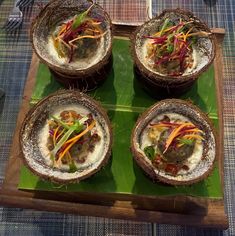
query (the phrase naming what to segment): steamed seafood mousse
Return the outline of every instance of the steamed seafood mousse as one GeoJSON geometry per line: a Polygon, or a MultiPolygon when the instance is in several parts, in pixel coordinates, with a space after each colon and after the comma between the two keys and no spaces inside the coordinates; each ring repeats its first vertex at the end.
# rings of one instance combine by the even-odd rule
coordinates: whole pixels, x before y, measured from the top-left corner
{"type": "Polygon", "coordinates": [[[143,35],[145,42],[142,47],[143,58],[143,62],[151,71],[156,72],[162,75],[178,76],[190,74],[194,69],[199,69],[205,65],[208,61],[208,55],[209,53],[199,47],[202,41],[203,42],[202,38],[207,38],[211,33],[198,29],[197,28],[194,23],[194,21],[186,21],[180,18],[176,20],[177,19],[166,18],[160,25],[159,29],[156,29],[156,32],[152,31],[149,35],[143,35]]]}
{"type": "Polygon", "coordinates": [[[87,178],[93,175],[106,165],[109,160],[111,155],[112,135],[111,124],[106,112],[94,99],[83,93],[73,90],[60,90],[46,97],[33,106],[27,114],[22,125],[20,133],[20,144],[24,162],[27,167],[35,174],[44,180],[48,180],[52,182],[65,184],[78,182],[87,178]]]}
{"type": "Polygon", "coordinates": [[[102,58],[104,54],[105,48],[105,35],[110,38],[110,34],[109,30],[105,29],[103,19],[101,18],[95,18],[90,15],[90,13],[95,5],[93,3],[88,9],[80,13],[65,21],[61,22],[54,28],[49,37],[47,48],[52,58],[57,61],[58,64],[68,64],[71,68],[73,65],[77,69],[85,69],[92,66],[99,62],[102,58]]]}
{"type": "Polygon", "coordinates": [[[157,116],[147,127],[143,133],[141,138],[141,142],[140,147],[143,152],[148,159],[152,164],[156,170],[165,172],[170,175],[174,176],[187,174],[187,172],[192,172],[200,161],[203,154],[203,150],[204,132],[190,121],[189,119],[179,114],[173,113],[166,113],[157,116]]]}
{"type": "Polygon", "coordinates": [[[65,106],[53,112],[45,125],[39,133],[39,147],[45,159],[45,163],[49,166],[56,169],[72,172],[83,169],[96,162],[97,157],[98,158],[104,144],[104,139],[101,126],[90,112],[82,107],[71,106],[65,106]]]}

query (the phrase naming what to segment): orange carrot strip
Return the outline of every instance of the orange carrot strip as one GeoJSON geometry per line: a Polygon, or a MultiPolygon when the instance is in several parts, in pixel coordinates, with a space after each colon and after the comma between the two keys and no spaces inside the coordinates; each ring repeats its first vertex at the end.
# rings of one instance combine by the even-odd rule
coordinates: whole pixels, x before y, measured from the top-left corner
{"type": "Polygon", "coordinates": [[[93,121],[85,130],[76,136],[67,141],[64,145],[68,144],[69,143],[70,143],[59,157],[59,159],[57,160],[57,164],[60,160],[61,161],[64,156],[73,145],[84,135],[94,127],[95,123],[95,121],[93,121]]]}
{"type": "Polygon", "coordinates": [[[191,125],[195,126],[191,123],[187,122],[182,124],[181,125],[173,130],[166,141],[166,145],[165,149],[163,153],[165,153],[172,142],[173,142],[174,138],[178,136],[180,129],[181,131],[184,127],[189,126],[193,126],[191,125]]]}
{"type": "Polygon", "coordinates": [[[70,143],[66,149],[65,149],[61,155],[59,155],[59,157],[57,161],[56,162],[58,165],[60,163],[62,159],[68,151],[78,140],[74,140],[74,141],[70,143]]]}
{"type": "Polygon", "coordinates": [[[92,122],[86,129],[76,136],[66,141],[65,144],[67,144],[74,141],[74,140],[78,140],[77,141],[90,130],[95,126],[95,121],[93,120],[92,122]]]}
{"type": "Polygon", "coordinates": [[[93,39],[99,38],[106,34],[106,31],[105,33],[95,36],[90,35],[86,35],[80,36],[74,39],[69,41],[69,44],[71,44],[71,43],[80,39],[87,38],[95,38],[93,39]]]}
{"type": "Polygon", "coordinates": [[[84,135],[90,130],[94,127],[95,123],[95,121],[93,121],[85,130],[76,136],[68,140],[64,145],[65,145],[69,144],[66,148],[60,156],[59,154],[59,158],[56,163],[58,164],[62,159],[64,156],[73,145],[84,135]]]}

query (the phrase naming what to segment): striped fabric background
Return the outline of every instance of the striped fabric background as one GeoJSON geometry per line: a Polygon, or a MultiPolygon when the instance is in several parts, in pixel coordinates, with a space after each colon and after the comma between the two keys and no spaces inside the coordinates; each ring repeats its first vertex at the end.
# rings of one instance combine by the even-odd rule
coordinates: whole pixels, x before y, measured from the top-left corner
{"type": "MultiPolygon", "coordinates": [[[[226,210],[229,216],[230,228],[225,231],[206,229],[202,229],[180,226],[164,225],[90,217],[86,217],[57,213],[52,213],[29,210],[9,208],[4,207],[0,208],[0,235],[74,235],[115,236],[126,235],[130,236],[135,235],[162,235],[166,236],[171,235],[179,236],[183,235],[196,236],[203,235],[207,236],[222,235],[235,235],[235,103],[235,65],[234,61],[235,55],[234,27],[235,17],[235,0],[227,0],[154,0],[150,6],[145,0],[112,0],[108,1],[102,0],[98,1],[109,12],[114,21],[131,24],[140,23],[145,19],[147,13],[152,9],[154,15],[166,8],[182,7],[191,10],[212,27],[222,27],[226,29],[226,35],[223,46],[224,60],[224,100],[225,138],[225,198],[226,210]],[[119,9],[118,13],[115,9],[119,9]]],[[[24,10],[24,21],[20,30],[10,34],[6,34],[4,30],[0,29],[0,88],[3,88],[6,94],[5,101],[0,100],[0,183],[2,183],[4,176],[4,171],[10,149],[17,116],[22,97],[23,90],[29,67],[32,54],[31,46],[29,42],[28,31],[32,18],[38,13],[41,4],[48,2],[46,1],[36,0],[31,6],[24,10]]],[[[13,5],[13,0],[0,0],[0,28],[3,25],[13,5]]]]}

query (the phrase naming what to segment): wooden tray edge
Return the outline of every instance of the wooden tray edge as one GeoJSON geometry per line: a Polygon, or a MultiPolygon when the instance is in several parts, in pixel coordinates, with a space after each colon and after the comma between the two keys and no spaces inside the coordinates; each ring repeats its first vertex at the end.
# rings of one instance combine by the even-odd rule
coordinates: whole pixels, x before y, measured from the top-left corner
{"type": "MultiPolygon", "coordinates": [[[[224,229],[228,228],[228,220],[226,215],[224,212],[224,206],[223,201],[220,202],[221,206],[218,215],[214,214],[210,215],[200,216],[180,214],[146,210],[134,209],[130,206],[127,208],[125,204],[124,207],[116,206],[106,206],[102,205],[71,203],[60,201],[54,201],[46,199],[36,199],[32,197],[20,196],[10,196],[7,193],[9,189],[7,185],[10,180],[11,182],[11,174],[9,174],[9,170],[11,167],[11,163],[17,159],[19,166],[22,164],[20,159],[18,157],[21,153],[15,153],[14,147],[11,147],[10,157],[6,171],[5,180],[3,185],[0,190],[0,203],[7,206],[20,207],[51,211],[57,211],[67,213],[77,213],[81,215],[91,215],[105,217],[125,219],[169,224],[192,225],[190,226],[210,227],[224,229]],[[45,210],[43,207],[47,202],[51,202],[45,210]],[[94,206],[98,210],[94,212],[94,206]]],[[[26,83],[20,113],[26,114],[26,112],[29,108],[29,103],[31,96],[29,89],[33,87],[35,82],[34,80],[39,62],[35,54],[33,55],[31,64],[26,83]]],[[[220,125],[220,154],[223,158],[223,104],[220,98],[223,98],[222,93],[222,81],[223,75],[222,71],[215,67],[215,75],[217,95],[217,100],[220,125]]],[[[225,32],[224,29],[217,28],[212,30],[216,34],[219,45],[217,48],[217,55],[215,61],[217,63],[222,61],[222,46],[221,46],[225,32]]],[[[23,118],[19,113],[17,124],[13,140],[18,144],[18,134],[23,118]]],[[[223,185],[223,161],[220,157],[219,168],[221,175],[222,187],[223,185]]],[[[11,189],[15,191],[23,192],[22,191],[15,189],[11,189]]],[[[17,171],[17,167],[16,170],[10,170],[13,171],[17,171]]]]}

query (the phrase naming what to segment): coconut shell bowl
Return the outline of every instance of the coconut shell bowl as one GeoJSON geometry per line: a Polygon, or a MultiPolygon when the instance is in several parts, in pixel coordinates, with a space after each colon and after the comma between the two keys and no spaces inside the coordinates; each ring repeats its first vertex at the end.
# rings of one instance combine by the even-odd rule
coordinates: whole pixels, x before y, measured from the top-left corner
{"type": "Polygon", "coordinates": [[[136,76],[146,90],[157,97],[175,97],[181,95],[191,88],[194,83],[201,74],[206,71],[213,61],[215,54],[215,46],[214,37],[208,26],[192,14],[191,12],[179,9],[170,9],[168,10],[164,10],[161,14],[140,26],[137,29],[133,35],[132,46],[132,51],[134,62],[134,68],[136,76]]]}
{"type": "Polygon", "coordinates": [[[196,106],[186,101],[178,99],[166,99],[155,104],[140,116],[132,132],[131,145],[131,150],[135,161],[148,177],[155,181],[159,181],[165,184],[175,185],[190,185],[198,182],[208,177],[212,172],[216,158],[217,143],[214,129],[208,117],[196,106]]]}
{"type": "Polygon", "coordinates": [[[106,113],[100,105],[93,99],[81,92],[68,90],[61,90],[43,99],[29,111],[22,125],[20,133],[20,145],[23,156],[23,160],[25,164],[31,171],[42,179],[61,184],[75,183],[85,179],[93,175],[101,169],[110,160],[112,141],[112,132],[110,122],[106,113]]]}
{"type": "Polygon", "coordinates": [[[53,77],[59,82],[67,88],[77,88],[83,91],[87,91],[92,90],[104,82],[108,74],[112,67],[112,38],[111,21],[109,16],[102,7],[97,4],[84,0],[56,0],[48,3],[41,11],[32,24],[31,29],[31,40],[34,51],[42,62],[46,64],[49,68],[53,77]]]}

